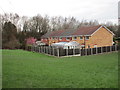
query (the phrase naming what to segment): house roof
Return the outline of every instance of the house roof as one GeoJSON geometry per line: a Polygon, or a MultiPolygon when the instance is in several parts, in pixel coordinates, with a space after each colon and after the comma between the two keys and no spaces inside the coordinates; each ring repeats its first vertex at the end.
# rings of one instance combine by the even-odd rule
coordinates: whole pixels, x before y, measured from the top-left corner
{"type": "Polygon", "coordinates": [[[100,26],[101,28],[101,25],[97,25],[99,26],[92,26],[84,27],[80,27],[77,31],[72,34],[73,35],[90,35],[94,33],[100,26]]]}
{"type": "Polygon", "coordinates": [[[109,29],[104,26],[100,25],[96,25],[98,26],[84,26],[83,28],[83,26],[78,29],[72,29],[60,30],[46,33],[46,34],[42,36],[42,38],[55,37],[65,37],[76,36],[87,35],[85,36],[89,35],[88,36],[92,35],[98,30],[102,27],[106,28],[108,31],[114,35],[109,29]]]}

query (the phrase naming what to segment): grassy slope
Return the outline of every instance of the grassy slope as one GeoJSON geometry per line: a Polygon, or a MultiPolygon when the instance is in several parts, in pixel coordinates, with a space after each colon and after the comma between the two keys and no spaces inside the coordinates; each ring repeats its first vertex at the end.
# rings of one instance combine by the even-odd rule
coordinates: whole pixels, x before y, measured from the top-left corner
{"type": "Polygon", "coordinates": [[[19,50],[3,50],[3,87],[7,87],[26,88],[30,87],[45,88],[43,87],[55,88],[64,87],[64,88],[68,87],[68,88],[72,87],[77,88],[114,88],[119,86],[117,86],[118,78],[118,68],[117,61],[118,63],[117,57],[117,53],[113,52],[115,53],[101,55],[85,56],[79,57],[75,57],[69,58],[71,57],[63,58],[57,58],[49,56],[43,55],[44,54],[35,53],[19,50]]]}

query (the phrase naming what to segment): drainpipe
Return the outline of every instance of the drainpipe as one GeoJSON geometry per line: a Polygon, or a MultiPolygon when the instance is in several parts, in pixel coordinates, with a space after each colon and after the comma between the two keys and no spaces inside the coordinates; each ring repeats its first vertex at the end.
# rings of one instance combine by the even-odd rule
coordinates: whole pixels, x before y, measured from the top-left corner
{"type": "Polygon", "coordinates": [[[83,36],[84,38],[84,49],[86,47],[85,38],[85,36],[83,36]]]}

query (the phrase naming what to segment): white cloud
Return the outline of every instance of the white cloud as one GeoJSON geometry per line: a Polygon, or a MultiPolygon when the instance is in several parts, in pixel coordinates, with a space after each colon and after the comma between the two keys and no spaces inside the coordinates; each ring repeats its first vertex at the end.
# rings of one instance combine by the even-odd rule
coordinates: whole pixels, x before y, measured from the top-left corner
{"type": "Polygon", "coordinates": [[[107,21],[111,20],[117,23],[118,13],[118,0],[0,0],[0,8],[2,8],[3,10],[0,9],[0,13],[4,13],[3,12],[4,9],[4,12],[8,12],[18,13],[20,15],[33,16],[39,13],[39,14],[43,15],[48,14],[50,16],[59,16],[57,15],[66,16],[73,16],[80,20],[83,19],[96,19],[101,21],[103,20],[107,21]]]}

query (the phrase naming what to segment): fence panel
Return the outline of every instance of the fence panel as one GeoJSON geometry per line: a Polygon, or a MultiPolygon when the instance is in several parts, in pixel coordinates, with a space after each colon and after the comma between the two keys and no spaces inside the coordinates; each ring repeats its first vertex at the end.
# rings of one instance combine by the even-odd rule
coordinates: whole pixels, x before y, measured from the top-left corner
{"type": "Polygon", "coordinates": [[[39,47],[36,47],[36,52],[39,52],[39,47]]]}
{"type": "Polygon", "coordinates": [[[117,50],[120,50],[120,45],[117,45],[117,50]]]}
{"type": "Polygon", "coordinates": [[[80,54],[80,49],[75,49],[75,54],[80,54]]]}
{"type": "Polygon", "coordinates": [[[107,52],[110,52],[110,46],[105,47],[107,48],[107,52]]]}
{"type": "Polygon", "coordinates": [[[47,53],[47,50],[45,45],[44,50],[45,50],[44,53],[47,53]]]}
{"type": "Polygon", "coordinates": [[[59,48],[59,56],[66,56],[66,49],[59,48]]]}
{"type": "Polygon", "coordinates": [[[97,49],[97,53],[101,53],[101,47],[98,47],[97,49]]]}
{"type": "Polygon", "coordinates": [[[57,48],[54,48],[54,56],[58,56],[57,48]]]}
{"type": "Polygon", "coordinates": [[[60,57],[58,56],[63,56],[72,55],[81,54],[81,56],[87,55],[91,55],[94,54],[107,52],[116,51],[120,49],[120,48],[117,44],[116,46],[114,45],[115,46],[111,46],[99,47],[95,48],[81,49],[67,49],[59,48],[59,51],[58,48],[56,48],[49,46],[42,46],[38,47],[32,46],[27,46],[26,49],[28,51],[32,51],[41,53],[45,53],[56,56],[60,57]]]}
{"type": "Polygon", "coordinates": [[[68,49],[68,55],[74,55],[75,50],[73,49],[68,49]]]}
{"type": "Polygon", "coordinates": [[[91,49],[89,48],[85,50],[87,50],[87,55],[91,55],[91,49]]]}
{"type": "Polygon", "coordinates": [[[115,46],[116,45],[112,46],[112,51],[115,51],[115,46]]]}
{"type": "Polygon", "coordinates": [[[93,53],[91,54],[96,54],[96,48],[92,48],[93,53]]]}
{"type": "Polygon", "coordinates": [[[106,52],[106,47],[102,47],[102,51],[103,53],[106,52]]]}
{"type": "Polygon", "coordinates": [[[85,49],[81,49],[81,56],[84,56],[85,54],[85,49]]]}
{"type": "Polygon", "coordinates": [[[50,55],[53,55],[53,49],[54,48],[50,47],[50,55]]]}

